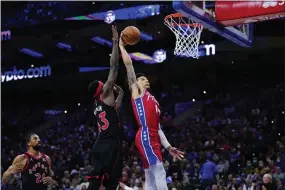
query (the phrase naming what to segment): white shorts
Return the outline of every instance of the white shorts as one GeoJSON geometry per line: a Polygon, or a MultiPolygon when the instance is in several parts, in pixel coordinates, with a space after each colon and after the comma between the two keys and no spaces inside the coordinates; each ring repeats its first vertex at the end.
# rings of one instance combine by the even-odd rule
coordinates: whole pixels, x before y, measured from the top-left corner
{"type": "Polygon", "coordinates": [[[147,169],[145,169],[145,189],[148,190],[168,190],[166,179],[166,173],[163,166],[162,162],[159,162],[154,165],[149,166],[149,168],[147,169]]]}

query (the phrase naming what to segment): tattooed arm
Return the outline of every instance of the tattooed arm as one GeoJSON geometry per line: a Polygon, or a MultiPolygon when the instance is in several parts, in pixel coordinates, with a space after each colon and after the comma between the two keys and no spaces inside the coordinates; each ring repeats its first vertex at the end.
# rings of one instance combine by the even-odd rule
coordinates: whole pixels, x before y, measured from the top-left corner
{"type": "Polygon", "coordinates": [[[125,66],[126,67],[127,75],[128,80],[129,88],[130,89],[132,94],[132,98],[135,99],[139,97],[142,91],[139,86],[137,82],[136,75],[133,67],[132,60],[127,52],[121,39],[120,40],[119,46],[122,54],[122,58],[125,66]]]}
{"type": "Polygon", "coordinates": [[[103,101],[108,105],[113,106],[115,103],[113,89],[115,83],[117,78],[117,74],[119,61],[118,39],[118,34],[117,30],[115,26],[112,26],[113,38],[113,44],[112,53],[110,61],[110,69],[109,73],[108,78],[103,87],[103,101]]]}

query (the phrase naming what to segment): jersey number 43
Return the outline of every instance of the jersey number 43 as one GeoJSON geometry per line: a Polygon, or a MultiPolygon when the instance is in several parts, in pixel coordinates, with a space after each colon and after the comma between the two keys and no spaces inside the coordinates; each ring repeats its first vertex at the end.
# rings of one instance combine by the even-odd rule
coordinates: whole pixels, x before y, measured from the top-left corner
{"type": "Polygon", "coordinates": [[[101,112],[99,115],[99,117],[101,121],[103,124],[104,125],[100,125],[99,121],[98,123],[98,126],[99,130],[106,130],[109,126],[109,121],[105,118],[106,116],[106,112],[104,111],[105,112],[101,112]]]}

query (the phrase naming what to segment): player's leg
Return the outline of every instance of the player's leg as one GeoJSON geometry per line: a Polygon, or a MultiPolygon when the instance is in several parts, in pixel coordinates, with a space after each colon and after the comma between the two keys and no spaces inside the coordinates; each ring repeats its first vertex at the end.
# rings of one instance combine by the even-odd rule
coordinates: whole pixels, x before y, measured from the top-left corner
{"type": "Polygon", "coordinates": [[[98,190],[101,185],[103,174],[102,176],[103,170],[103,165],[102,161],[101,156],[100,144],[97,142],[98,143],[93,146],[90,156],[90,162],[92,167],[92,171],[85,177],[88,181],[89,183],[87,190],[98,190]]]}
{"type": "Polygon", "coordinates": [[[109,158],[108,165],[108,169],[106,172],[105,176],[106,182],[104,179],[104,185],[106,188],[106,190],[116,190],[119,184],[119,180],[121,179],[122,175],[122,160],[121,143],[119,139],[117,142],[116,140],[112,146],[111,144],[108,154],[110,154],[105,156],[109,158]]]}
{"type": "Polygon", "coordinates": [[[155,190],[160,188],[156,188],[156,184],[155,177],[152,171],[152,169],[148,168],[149,169],[144,169],[145,173],[145,189],[148,190],[155,190]]]}
{"type": "Polygon", "coordinates": [[[99,189],[101,185],[100,186],[101,182],[100,183],[101,180],[100,179],[96,180],[98,179],[93,179],[88,181],[89,183],[87,190],[99,190],[99,189]]]}
{"type": "MultiPolygon", "coordinates": [[[[85,179],[87,179],[89,183],[89,185],[87,189],[88,190],[98,190],[101,185],[102,177],[102,175],[97,175],[89,174],[89,176],[86,176],[85,179]]],[[[91,172],[94,173],[94,172],[95,171],[91,172]]]]}
{"type": "Polygon", "coordinates": [[[119,185],[119,183],[117,179],[111,178],[113,179],[109,179],[107,183],[102,183],[106,185],[103,186],[107,189],[105,190],[113,190],[117,189],[117,188],[119,185]]]}
{"type": "Polygon", "coordinates": [[[166,179],[166,173],[164,168],[162,162],[158,162],[160,163],[155,164],[157,165],[153,165],[149,168],[151,169],[155,179],[155,182],[157,189],[162,190],[168,190],[166,179]]]}

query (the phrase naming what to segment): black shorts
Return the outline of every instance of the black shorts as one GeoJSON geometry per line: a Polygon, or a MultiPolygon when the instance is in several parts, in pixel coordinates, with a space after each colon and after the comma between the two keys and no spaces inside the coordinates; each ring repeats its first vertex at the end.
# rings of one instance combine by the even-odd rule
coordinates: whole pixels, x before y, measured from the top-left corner
{"type": "Polygon", "coordinates": [[[98,176],[102,181],[103,185],[117,184],[120,179],[121,179],[122,173],[122,147],[121,142],[120,140],[106,139],[98,139],[95,143],[93,147],[90,155],[91,163],[93,168],[91,173],[90,176],[98,176]]]}

